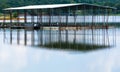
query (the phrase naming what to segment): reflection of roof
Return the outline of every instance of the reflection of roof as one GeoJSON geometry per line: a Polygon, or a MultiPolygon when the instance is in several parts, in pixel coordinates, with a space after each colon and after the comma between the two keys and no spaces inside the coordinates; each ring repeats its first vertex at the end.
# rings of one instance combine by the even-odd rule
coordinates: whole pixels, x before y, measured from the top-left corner
{"type": "Polygon", "coordinates": [[[96,5],[92,4],[82,3],[78,3],[74,4],[58,4],[44,5],[35,5],[25,6],[19,7],[7,8],[3,10],[17,10],[30,9],[44,9],[57,8],[69,7],[78,6],[86,6],[88,9],[88,7],[92,7],[96,8],[97,6],[97,8],[110,9],[115,9],[117,8],[106,6],[96,5]]]}

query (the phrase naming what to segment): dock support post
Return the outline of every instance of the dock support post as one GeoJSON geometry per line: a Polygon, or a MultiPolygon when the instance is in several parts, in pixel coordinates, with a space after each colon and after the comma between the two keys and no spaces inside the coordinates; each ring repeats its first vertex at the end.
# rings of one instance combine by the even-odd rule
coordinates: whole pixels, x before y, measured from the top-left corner
{"type": "Polygon", "coordinates": [[[35,41],[34,36],[34,10],[31,10],[32,14],[33,13],[31,17],[32,28],[31,39],[32,46],[33,46],[35,41]]]}
{"type": "Polygon", "coordinates": [[[94,46],[94,25],[95,27],[94,22],[94,18],[95,20],[94,16],[95,18],[94,13],[94,9],[93,6],[91,12],[92,10],[92,23],[91,27],[92,35],[92,49],[94,46]]]}
{"type": "Polygon", "coordinates": [[[61,48],[61,29],[62,31],[61,26],[62,22],[61,21],[62,19],[61,14],[61,10],[59,8],[58,12],[59,10],[58,14],[59,12],[58,17],[59,15],[59,25],[58,36],[58,40],[60,48],[61,48]]]}
{"type": "Polygon", "coordinates": [[[43,36],[43,27],[42,16],[42,11],[41,9],[40,17],[41,25],[40,29],[41,33],[41,45],[43,45],[43,39],[44,41],[43,36]]]}
{"type": "MultiPolygon", "coordinates": [[[[24,31],[24,45],[27,45],[27,34],[26,27],[23,28],[25,28],[24,31]]],[[[27,14],[26,10],[24,10],[24,11],[24,26],[27,22],[27,18],[26,20],[27,14]]]]}
{"type": "Polygon", "coordinates": [[[39,20],[40,28],[39,33],[40,31],[39,36],[40,36],[39,39],[41,47],[43,44],[43,30],[42,17],[42,9],[40,10],[38,10],[39,19],[37,20],[39,20]]]}
{"type": "Polygon", "coordinates": [[[75,26],[74,34],[74,38],[73,42],[75,46],[73,47],[77,48],[76,43],[76,33],[77,27],[76,22],[77,16],[76,15],[77,7],[76,5],[74,12],[73,10],[74,20],[74,26],[75,24],[74,28],[75,26]]]}
{"type": "MultiPolygon", "coordinates": [[[[68,28],[69,30],[68,23],[68,16],[70,9],[69,7],[67,10],[66,8],[66,14],[67,12],[66,17],[66,21],[65,26],[66,38],[65,37],[66,41],[67,48],[69,48],[69,43],[68,38],[69,40],[68,35],[68,28]]],[[[64,26],[64,25],[63,24],[63,26],[64,26]]]]}
{"type": "Polygon", "coordinates": [[[6,36],[5,24],[6,18],[6,12],[4,10],[4,15],[3,26],[4,26],[3,31],[4,39],[3,37],[3,42],[5,42],[6,36]]]}

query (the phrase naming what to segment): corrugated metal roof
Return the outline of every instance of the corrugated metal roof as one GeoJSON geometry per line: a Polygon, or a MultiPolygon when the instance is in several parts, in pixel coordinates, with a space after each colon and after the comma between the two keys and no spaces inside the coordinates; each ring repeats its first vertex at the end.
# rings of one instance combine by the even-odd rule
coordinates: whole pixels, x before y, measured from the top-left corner
{"type": "Polygon", "coordinates": [[[91,4],[83,3],[77,3],[75,4],[58,4],[44,5],[32,5],[19,7],[7,8],[3,10],[19,10],[32,9],[45,9],[56,8],[67,7],[80,5],[78,6],[84,6],[82,5],[94,7],[105,8],[115,9],[117,8],[107,6],[103,6],[91,4]]]}

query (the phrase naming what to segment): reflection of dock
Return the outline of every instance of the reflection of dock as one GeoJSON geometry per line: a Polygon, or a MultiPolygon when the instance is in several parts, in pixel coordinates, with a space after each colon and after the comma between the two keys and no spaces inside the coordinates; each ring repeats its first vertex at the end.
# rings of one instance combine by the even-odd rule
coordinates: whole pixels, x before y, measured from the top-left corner
{"type": "MultiPolygon", "coordinates": [[[[43,30],[51,30],[49,29],[54,30],[60,30],[58,29],[63,30],[77,30],[90,29],[105,29],[114,28],[114,26],[107,26],[109,25],[105,26],[99,26],[101,25],[95,26],[76,26],[72,25],[68,26],[62,26],[59,28],[60,27],[56,25],[49,27],[51,26],[45,25],[43,26],[43,30]]],[[[38,30],[42,27],[40,26],[32,26],[34,27],[30,26],[0,26],[0,28],[5,28],[18,29],[38,29],[38,30]]]]}
{"type": "Polygon", "coordinates": [[[54,43],[50,43],[43,45],[44,47],[56,49],[69,50],[82,51],[89,51],[101,49],[105,48],[109,48],[109,46],[99,45],[94,45],[88,44],[78,43],[72,42],[74,43],[66,42],[52,42],[54,43]]]}
{"type": "MultiPolygon", "coordinates": [[[[69,43],[72,39],[76,44],[73,44],[79,46],[80,46],[81,42],[86,46],[90,47],[89,48],[93,47],[93,48],[98,46],[98,48],[103,46],[107,46],[114,45],[115,43],[115,31],[113,27],[109,23],[109,15],[112,14],[114,15],[116,11],[116,8],[112,7],[96,5],[90,4],[82,3],[80,4],[66,4],[48,5],[36,5],[19,7],[9,8],[4,9],[4,15],[6,14],[8,14],[9,12],[10,17],[10,21],[8,22],[6,22],[6,17],[4,16],[4,20],[3,23],[4,25],[8,25],[10,31],[10,35],[9,37],[11,45],[13,42],[13,36],[14,38],[13,32],[14,30],[12,29],[17,29],[16,37],[17,44],[20,44],[20,31],[19,29],[23,28],[24,30],[24,45],[27,45],[28,35],[29,29],[31,32],[31,38],[29,38],[31,41],[31,45],[35,45],[35,29],[37,29],[38,35],[37,34],[38,38],[37,40],[39,43],[39,45],[45,45],[43,41],[49,41],[49,43],[47,42],[47,44],[48,44],[52,42],[55,38],[57,41],[57,42],[62,43],[62,40],[69,43]],[[11,13],[15,11],[16,12],[18,17],[17,19],[14,23],[13,18],[13,13],[11,13]],[[109,29],[113,29],[112,36],[113,41],[109,39],[109,29]],[[19,16],[22,12],[23,14],[24,20],[22,20],[22,23],[19,19],[19,16]],[[27,16],[27,15],[29,14],[30,15],[29,20],[27,16]],[[44,31],[45,33],[47,35],[44,35],[44,31]],[[101,21],[100,18],[103,18],[101,21]],[[89,43],[90,45],[86,44],[89,43]],[[72,32],[72,33],[69,32],[73,31],[72,32]],[[80,36],[80,40],[79,38],[80,36]],[[53,34],[54,33],[56,34],[53,34]],[[44,40],[45,39],[47,40],[44,40]]],[[[4,34],[5,36],[6,29],[4,29],[4,34]]],[[[115,17],[112,18],[115,19],[115,17]]],[[[53,43],[52,45],[54,45],[53,43]]]]}
{"type": "MultiPolygon", "coordinates": [[[[78,26],[76,27],[72,26],[68,27],[70,26],[66,27],[63,27],[65,26],[58,28],[60,27],[45,27],[44,25],[43,30],[78,30],[91,29],[107,29],[114,28],[114,26],[94,26],[84,27],[78,26]]],[[[38,30],[42,27],[27,27],[23,26],[20,26],[16,27],[10,27],[13,29],[28,29],[32,30],[33,29],[38,30]]]]}

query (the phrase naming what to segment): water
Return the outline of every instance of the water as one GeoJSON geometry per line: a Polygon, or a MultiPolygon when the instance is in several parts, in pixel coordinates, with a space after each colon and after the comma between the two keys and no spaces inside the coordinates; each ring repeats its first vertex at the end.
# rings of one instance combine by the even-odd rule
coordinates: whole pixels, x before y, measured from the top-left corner
{"type": "MultiPolygon", "coordinates": [[[[119,72],[120,70],[120,37],[120,29],[116,29],[117,37],[116,35],[117,40],[116,43],[116,47],[101,49],[87,52],[66,50],[60,50],[44,48],[36,47],[28,45],[29,46],[24,46],[24,42],[23,44],[21,40],[21,45],[14,44],[14,42],[11,46],[9,43],[9,41],[5,43],[3,43],[3,33],[1,29],[0,32],[0,39],[1,37],[0,44],[0,72],[119,72]]],[[[21,39],[23,40],[22,36],[21,39]]],[[[9,32],[8,33],[9,35],[9,32]]]]}

